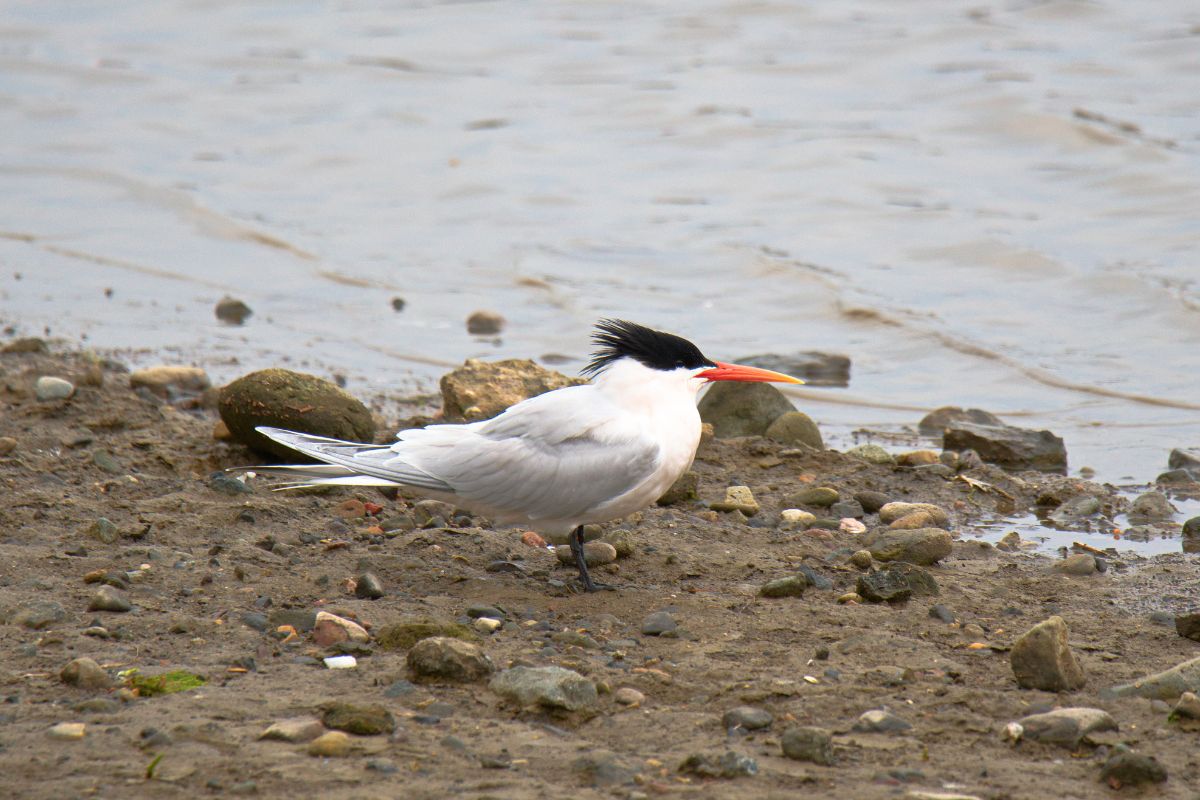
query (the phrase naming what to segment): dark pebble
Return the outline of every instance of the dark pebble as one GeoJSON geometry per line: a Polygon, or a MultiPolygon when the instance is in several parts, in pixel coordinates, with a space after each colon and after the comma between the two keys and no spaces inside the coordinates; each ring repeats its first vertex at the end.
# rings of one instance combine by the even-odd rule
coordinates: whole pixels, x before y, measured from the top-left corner
{"type": "Polygon", "coordinates": [[[263,614],[255,612],[246,612],[241,617],[241,621],[246,625],[257,631],[264,632],[270,628],[270,622],[267,617],[263,614]]]}
{"type": "Polygon", "coordinates": [[[504,611],[493,606],[483,605],[471,605],[466,610],[466,615],[470,618],[474,619],[482,617],[486,617],[496,619],[504,619],[508,616],[504,611]]]}
{"type": "Polygon", "coordinates": [[[670,613],[665,611],[658,611],[650,614],[642,621],[640,629],[643,634],[649,636],[662,636],[675,634],[678,628],[678,624],[670,613]]]}
{"type": "Polygon", "coordinates": [[[366,763],[366,769],[385,774],[393,774],[398,772],[399,768],[396,763],[388,759],[377,758],[375,759],[369,759],[366,763]]]}
{"type": "Polygon", "coordinates": [[[220,493],[233,496],[250,493],[254,490],[246,483],[229,474],[220,471],[212,474],[208,480],[208,484],[211,489],[220,493]]]}
{"type": "Polygon", "coordinates": [[[401,697],[410,694],[416,690],[416,686],[411,682],[407,680],[398,680],[386,687],[383,693],[385,697],[392,698],[401,697]]]}
{"type": "Polygon", "coordinates": [[[876,513],[883,505],[887,504],[890,500],[889,496],[881,492],[871,491],[863,491],[854,494],[854,499],[860,503],[864,511],[868,513],[876,513]]]}
{"type": "Polygon", "coordinates": [[[1161,783],[1166,781],[1168,777],[1166,769],[1154,758],[1127,751],[1120,751],[1112,755],[1102,767],[1100,778],[1116,788],[1123,786],[1135,786],[1148,783],[1161,783]]]}
{"type": "Polygon", "coordinates": [[[357,578],[355,591],[355,595],[360,598],[367,599],[377,599],[382,598],[385,594],[382,584],[378,577],[373,572],[365,572],[357,578]]]}
{"type": "Polygon", "coordinates": [[[797,567],[797,572],[807,577],[810,583],[814,588],[822,590],[830,590],[834,587],[832,580],[818,572],[806,564],[802,564],[797,567]]]}

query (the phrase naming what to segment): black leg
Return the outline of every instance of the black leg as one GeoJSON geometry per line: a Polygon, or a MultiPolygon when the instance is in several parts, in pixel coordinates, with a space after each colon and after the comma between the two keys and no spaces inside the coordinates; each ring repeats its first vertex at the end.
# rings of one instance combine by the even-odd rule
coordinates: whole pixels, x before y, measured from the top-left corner
{"type": "Polygon", "coordinates": [[[586,563],[583,545],[584,525],[579,525],[570,533],[569,542],[579,573],[581,583],[587,592],[597,591],[597,587],[590,577],[586,563]]]}

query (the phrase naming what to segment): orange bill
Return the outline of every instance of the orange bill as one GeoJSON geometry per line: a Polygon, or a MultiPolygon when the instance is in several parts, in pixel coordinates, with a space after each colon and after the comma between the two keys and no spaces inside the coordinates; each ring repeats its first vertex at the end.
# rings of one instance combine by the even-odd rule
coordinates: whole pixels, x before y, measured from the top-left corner
{"type": "Polygon", "coordinates": [[[756,367],[725,363],[717,360],[716,367],[701,372],[696,376],[712,381],[770,382],[775,382],[795,384],[803,384],[805,381],[781,373],[756,367]]]}

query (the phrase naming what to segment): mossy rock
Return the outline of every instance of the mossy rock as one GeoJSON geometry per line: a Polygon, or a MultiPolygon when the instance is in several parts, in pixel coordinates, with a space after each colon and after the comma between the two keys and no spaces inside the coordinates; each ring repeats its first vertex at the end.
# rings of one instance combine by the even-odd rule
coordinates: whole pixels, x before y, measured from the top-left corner
{"type": "Polygon", "coordinates": [[[139,696],[146,697],[182,692],[201,687],[206,684],[206,679],[199,675],[183,670],[174,670],[151,676],[142,675],[137,669],[131,669],[121,675],[129,688],[136,690],[139,696]]]}
{"type": "Polygon", "coordinates": [[[329,381],[312,375],[276,368],[258,371],[239,378],[221,389],[218,404],[220,415],[233,437],[257,451],[291,461],[304,460],[296,451],[274,442],[254,430],[259,426],[268,426],[351,441],[372,442],[375,432],[375,426],[369,410],[359,401],[329,381]]]}
{"type": "Polygon", "coordinates": [[[417,621],[390,624],[382,628],[375,637],[378,645],[385,650],[408,650],[417,642],[432,637],[447,637],[475,643],[481,639],[469,628],[463,624],[432,621],[417,621]]]}

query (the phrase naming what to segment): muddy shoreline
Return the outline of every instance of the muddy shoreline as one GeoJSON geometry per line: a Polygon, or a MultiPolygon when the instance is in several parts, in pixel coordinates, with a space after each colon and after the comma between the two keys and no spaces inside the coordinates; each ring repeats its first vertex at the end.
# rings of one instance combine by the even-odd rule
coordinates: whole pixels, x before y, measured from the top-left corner
{"type": "Polygon", "coordinates": [[[711,441],[697,454],[698,501],[654,508],[606,527],[631,532],[632,554],[596,571],[620,591],[577,595],[552,552],[522,544],[519,533],[451,514],[446,527],[421,528],[411,498],[345,490],[306,495],[270,493],[266,482],[251,481],[252,492],[228,494],[210,480],[214,471],[262,461],[242,446],[213,438],[217,414],[203,403],[173,405],[132,389],[120,366],[68,351],[0,354],[0,436],[13,440],[0,462],[1,626],[0,765],[20,797],[340,796],[433,798],[646,797],[928,797],[937,792],[984,798],[1095,797],[1115,792],[1100,780],[1101,765],[1121,745],[1157,759],[1170,778],[1140,791],[1160,797],[1193,797],[1200,783],[1195,730],[1168,719],[1173,702],[1109,697],[1102,691],[1199,656],[1200,644],[1177,635],[1170,617],[1193,610],[1199,569],[1193,555],[1104,557],[1106,572],[1077,576],[1055,571],[1051,557],[971,542],[974,521],[1003,510],[1030,508],[1048,493],[1079,494],[1079,479],[978,467],[963,473],[976,484],[920,468],[876,465],[833,451],[795,451],[761,438],[711,441]],[[839,603],[865,572],[849,562],[862,534],[779,526],[779,513],[798,492],[816,485],[938,505],[951,513],[952,553],[926,569],[940,593],[897,603],[839,603]],[[600,690],[595,704],[580,712],[516,708],[482,682],[420,681],[408,670],[406,647],[384,648],[379,631],[420,621],[459,626],[497,668],[559,666],[582,674],[600,690]],[[315,757],[305,744],[258,738],[273,722],[316,715],[331,701],[382,706],[396,721],[391,734],[351,736],[345,757],[315,757]],[[1019,688],[1008,660],[1015,639],[1054,614],[1063,619],[1087,685],[1059,693],[1019,688]],[[1009,721],[1067,705],[1107,711],[1120,726],[1073,747],[1003,739],[1009,721]],[[362,647],[320,647],[299,623],[318,609],[360,622],[373,636],[362,647]],[[205,678],[203,687],[151,697],[130,696],[118,674],[133,667],[148,675],[179,669],[205,678]],[[780,739],[793,726],[815,726],[831,734],[833,764],[823,765],[784,757],[780,739]],[[723,779],[679,770],[689,756],[730,752],[754,759],[757,774],[723,779]],[[64,683],[59,674],[70,661],[90,657],[112,678],[112,687],[87,689],[64,683]],[[763,509],[751,518],[707,509],[732,485],[749,486],[763,509]],[[795,597],[762,598],[761,585],[804,569],[824,580],[795,597]],[[33,386],[40,375],[63,375],[77,387],[70,399],[38,401],[33,386]],[[854,730],[861,714],[883,708],[912,726],[891,733],[854,730]],[[726,728],[722,715],[740,705],[765,710],[773,720],[762,729],[726,728]],[[108,577],[133,607],[125,612],[86,610],[108,577]],[[502,627],[489,635],[474,631],[472,605],[499,611],[502,627]],[[665,610],[679,627],[669,636],[642,634],[645,617],[665,610]],[[384,596],[367,600],[353,591],[364,571],[378,576],[384,596]],[[328,670],[321,659],[339,649],[357,655],[354,669],[328,670]],[[61,723],[86,723],[82,739],[55,738],[47,732],[61,723]],[[13,621],[30,604],[44,604],[45,624],[13,621]],[[384,531],[383,521],[405,518],[414,524],[384,531]],[[282,623],[301,628],[291,640],[277,630],[282,623]],[[100,517],[113,523],[113,535],[95,529],[100,517]]]}

